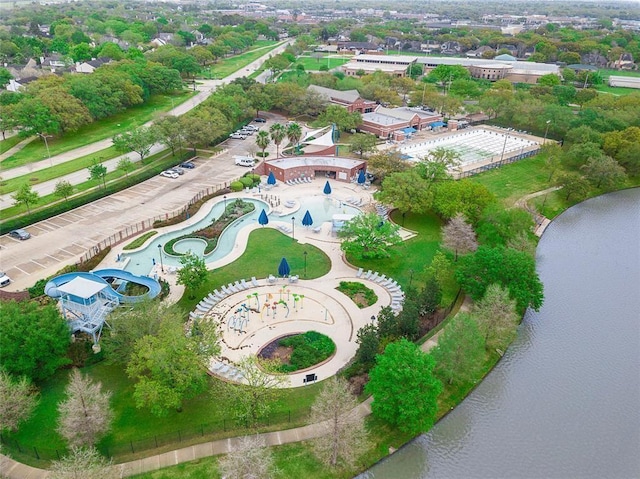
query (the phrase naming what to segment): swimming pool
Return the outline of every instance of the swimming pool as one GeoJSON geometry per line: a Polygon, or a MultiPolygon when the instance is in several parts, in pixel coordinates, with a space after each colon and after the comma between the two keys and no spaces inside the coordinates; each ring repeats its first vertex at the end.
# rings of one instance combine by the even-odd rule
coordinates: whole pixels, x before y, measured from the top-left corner
{"type": "MultiPolygon", "coordinates": [[[[145,248],[131,253],[123,253],[122,260],[128,261],[125,270],[137,275],[148,275],[156,262],[160,262],[160,251],[162,251],[162,266],[180,266],[179,257],[167,255],[162,249],[164,244],[170,240],[198,230],[220,217],[224,209],[224,202],[220,201],[212,206],[208,214],[201,220],[195,224],[154,238],[145,248]]],[[[291,223],[291,219],[295,216],[295,225],[302,228],[302,220],[305,213],[308,209],[313,219],[313,224],[317,226],[326,221],[330,221],[334,214],[359,214],[360,210],[337,199],[321,196],[312,196],[299,199],[300,207],[294,212],[280,216],[273,213],[269,214],[269,221],[291,223]]],[[[267,211],[271,209],[266,202],[253,198],[241,198],[255,205],[254,211],[230,224],[219,237],[216,249],[204,257],[206,264],[226,257],[233,250],[238,232],[246,226],[258,224],[258,218],[263,208],[267,211]]],[[[185,252],[189,250],[202,257],[205,245],[203,241],[196,239],[186,239],[177,243],[175,247],[178,252],[185,252]]]]}

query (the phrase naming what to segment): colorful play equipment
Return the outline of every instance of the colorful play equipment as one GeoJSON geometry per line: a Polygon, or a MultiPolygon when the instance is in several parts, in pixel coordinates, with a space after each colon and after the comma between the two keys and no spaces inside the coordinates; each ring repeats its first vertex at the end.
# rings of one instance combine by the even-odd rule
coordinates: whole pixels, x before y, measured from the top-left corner
{"type": "Polygon", "coordinates": [[[161,292],[161,287],[158,281],[152,278],[140,276],[118,269],[104,269],[91,272],[76,272],[64,274],[51,279],[45,286],[45,295],[58,299],[63,315],[68,322],[72,332],[84,332],[92,336],[94,344],[98,343],[107,315],[116,308],[119,304],[134,303],[154,298],[161,292]],[[129,282],[144,286],[148,289],[143,295],[129,296],[123,294],[129,282]]]}

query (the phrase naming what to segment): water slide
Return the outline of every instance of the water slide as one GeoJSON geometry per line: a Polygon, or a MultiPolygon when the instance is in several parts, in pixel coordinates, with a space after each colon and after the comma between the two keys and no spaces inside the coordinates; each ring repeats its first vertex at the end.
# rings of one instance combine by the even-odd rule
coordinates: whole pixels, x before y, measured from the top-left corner
{"type": "Polygon", "coordinates": [[[138,276],[123,270],[113,268],[107,269],[96,270],[92,272],[76,272],[64,274],[51,279],[45,286],[44,293],[51,297],[56,298],[61,296],[58,287],[72,280],[77,277],[81,277],[95,282],[102,283],[109,286],[107,294],[117,298],[120,303],[133,303],[142,301],[142,300],[155,298],[161,291],[161,287],[158,281],[146,276],[138,276]],[[148,288],[148,292],[142,295],[136,296],[126,296],[113,289],[111,285],[105,278],[110,278],[139,284],[148,288]]]}

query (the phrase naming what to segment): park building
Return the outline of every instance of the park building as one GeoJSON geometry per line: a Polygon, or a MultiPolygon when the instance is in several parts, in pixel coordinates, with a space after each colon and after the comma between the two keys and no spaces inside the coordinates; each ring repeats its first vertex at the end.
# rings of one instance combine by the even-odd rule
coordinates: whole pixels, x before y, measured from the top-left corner
{"type": "Polygon", "coordinates": [[[419,59],[415,56],[394,55],[374,54],[361,54],[353,57],[352,61],[342,66],[343,73],[348,76],[355,76],[362,72],[369,74],[379,71],[389,74],[393,76],[402,77],[407,76],[407,69],[419,59]]]}

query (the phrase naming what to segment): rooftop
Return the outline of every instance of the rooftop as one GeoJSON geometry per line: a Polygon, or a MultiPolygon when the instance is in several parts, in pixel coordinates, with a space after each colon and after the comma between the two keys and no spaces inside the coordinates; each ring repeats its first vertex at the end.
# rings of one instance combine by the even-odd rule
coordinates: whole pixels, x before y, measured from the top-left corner
{"type": "Polygon", "coordinates": [[[366,162],[359,160],[339,157],[301,156],[302,157],[280,158],[281,159],[267,161],[266,163],[284,169],[294,168],[306,166],[320,166],[324,165],[330,167],[336,167],[350,169],[357,167],[366,162]]]}

